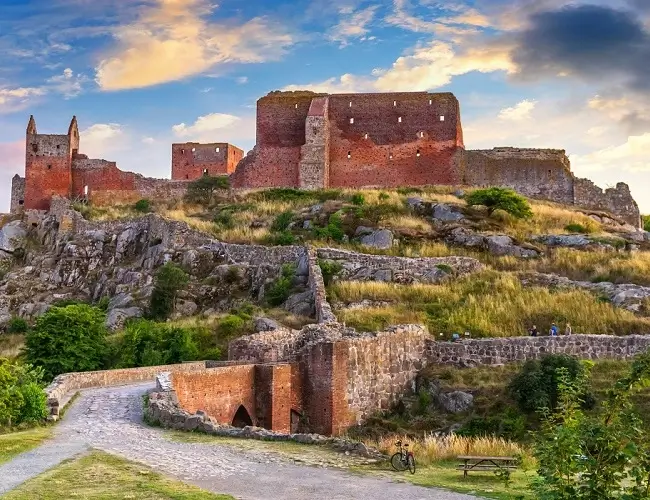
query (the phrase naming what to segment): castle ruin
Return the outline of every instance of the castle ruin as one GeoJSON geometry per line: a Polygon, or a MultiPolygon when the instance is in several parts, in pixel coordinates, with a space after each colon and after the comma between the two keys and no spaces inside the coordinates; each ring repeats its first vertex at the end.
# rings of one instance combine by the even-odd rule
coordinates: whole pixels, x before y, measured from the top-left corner
{"type": "Polygon", "coordinates": [[[465,150],[459,104],[454,94],[421,92],[364,94],[320,94],[308,91],[286,92],[274,91],[257,101],[256,145],[245,157],[241,149],[226,143],[188,143],[172,145],[171,179],[154,179],[119,170],[114,162],[89,158],[79,152],[80,137],[75,116],[66,135],[38,135],[34,118],[30,117],[26,137],[25,177],[15,176],[12,185],[12,212],[28,209],[48,210],[51,196],[57,195],[72,199],[84,198],[96,205],[134,202],[141,198],[170,199],[182,197],[189,182],[203,175],[229,175],[233,189],[288,187],[307,189],[334,188],[377,188],[432,185],[509,187],[527,196],[595,210],[608,211],[634,227],[640,227],[640,211],[625,183],[603,190],[588,180],[574,177],[564,150],[503,148],[488,150],[465,150]]]}

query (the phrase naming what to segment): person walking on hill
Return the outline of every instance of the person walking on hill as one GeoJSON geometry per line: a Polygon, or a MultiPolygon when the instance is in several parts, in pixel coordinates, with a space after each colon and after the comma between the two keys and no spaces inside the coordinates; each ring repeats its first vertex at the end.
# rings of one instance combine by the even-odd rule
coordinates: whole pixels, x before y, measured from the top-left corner
{"type": "Polygon", "coordinates": [[[570,335],[572,334],[572,328],[569,322],[567,322],[565,328],[565,335],[569,336],[570,335]]]}
{"type": "Polygon", "coordinates": [[[558,334],[558,329],[555,323],[553,323],[549,331],[549,336],[557,336],[558,334]]]}

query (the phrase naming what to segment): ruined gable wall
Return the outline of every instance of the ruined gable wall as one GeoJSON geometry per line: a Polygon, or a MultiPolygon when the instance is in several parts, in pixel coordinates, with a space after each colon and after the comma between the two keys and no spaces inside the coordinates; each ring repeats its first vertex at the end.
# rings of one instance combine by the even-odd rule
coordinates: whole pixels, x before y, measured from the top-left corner
{"type": "Polygon", "coordinates": [[[12,179],[11,199],[10,204],[10,213],[14,214],[19,213],[24,209],[25,191],[25,178],[20,176],[16,174],[12,179]]]}
{"type": "Polygon", "coordinates": [[[82,197],[85,193],[85,187],[88,186],[88,197],[95,206],[107,206],[117,204],[130,204],[144,198],[163,201],[182,198],[186,192],[187,182],[148,178],[138,174],[123,171],[116,167],[116,163],[98,159],[89,159],[82,155],[73,158],[72,167],[72,195],[82,197]]]}
{"type": "Polygon", "coordinates": [[[71,152],[69,148],[69,136],[63,135],[28,134],[26,142],[25,196],[25,209],[31,209],[48,210],[52,195],[57,195],[69,198],[72,183],[71,172],[71,152]]]}
{"type": "Polygon", "coordinates": [[[465,151],[463,155],[464,177],[464,184],[472,186],[498,186],[509,187],[526,196],[546,199],[567,204],[573,204],[573,176],[570,170],[570,165],[564,150],[501,148],[497,148],[490,150],[475,150],[465,151]]]}
{"type": "Polygon", "coordinates": [[[576,178],[574,184],[574,203],[578,206],[589,209],[608,211],[618,216],[626,222],[636,227],[641,227],[640,209],[631,194],[628,186],[624,183],[618,183],[615,188],[610,188],[603,190],[587,179],[576,178]]]}
{"type": "Polygon", "coordinates": [[[231,179],[233,187],[297,187],[299,183],[299,168],[301,148],[305,143],[305,125],[312,99],[320,95],[310,92],[302,91],[300,92],[273,92],[258,100],[257,109],[256,146],[238,165],[231,179]]]}
{"type": "Polygon", "coordinates": [[[363,94],[333,95],[329,97],[330,139],[330,185],[334,187],[401,186],[435,184],[458,184],[461,180],[457,152],[462,146],[462,136],[460,132],[460,111],[457,99],[450,93],[420,93],[363,94]]]}
{"type": "Polygon", "coordinates": [[[227,143],[216,143],[202,144],[189,142],[180,144],[172,144],[172,171],[171,176],[173,180],[194,180],[199,178],[207,171],[207,175],[224,175],[233,173],[236,166],[243,156],[243,151],[227,143]]]}
{"type": "Polygon", "coordinates": [[[328,97],[313,98],[311,103],[305,126],[305,143],[301,148],[301,156],[299,168],[299,188],[304,189],[321,189],[329,186],[329,161],[330,131],[328,113],[328,97]]]}

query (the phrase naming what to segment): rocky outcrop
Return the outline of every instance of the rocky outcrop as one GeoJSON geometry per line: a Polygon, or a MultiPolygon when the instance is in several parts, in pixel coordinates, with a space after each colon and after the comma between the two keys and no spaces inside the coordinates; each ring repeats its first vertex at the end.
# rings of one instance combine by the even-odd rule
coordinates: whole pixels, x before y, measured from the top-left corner
{"type": "Polygon", "coordinates": [[[7,222],[4,226],[0,227],[0,259],[12,257],[17,251],[22,250],[24,251],[25,239],[27,232],[20,220],[7,222]]]}
{"type": "Polygon", "coordinates": [[[393,234],[390,230],[384,229],[375,230],[371,228],[360,226],[355,230],[355,235],[359,237],[359,242],[363,245],[379,249],[388,249],[393,246],[394,238],[393,234]]]}
{"type": "Polygon", "coordinates": [[[493,255],[502,256],[507,255],[525,258],[533,258],[539,256],[540,252],[533,247],[516,244],[514,240],[510,236],[497,234],[492,235],[479,233],[463,227],[457,227],[450,231],[446,238],[447,243],[452,245],[487,251],[493,255]]]}

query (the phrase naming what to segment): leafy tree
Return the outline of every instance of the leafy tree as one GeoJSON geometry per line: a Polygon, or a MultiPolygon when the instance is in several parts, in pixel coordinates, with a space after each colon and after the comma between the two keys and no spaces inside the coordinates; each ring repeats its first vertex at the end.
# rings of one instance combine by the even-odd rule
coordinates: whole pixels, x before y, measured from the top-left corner
{"type": "Polygon", "coordinates": [[[157,272],[154,279],[154,286],[151,297],[150,306],[150,314],[153,319],[165,319],[173,312],[175,303],[178,293],[189,281],[189,277],[187,273],[177,265],[171,262],[166,262],[157,272]]]}
{"type": "Polygon", "coordinates": [[[98,308],[85,304],[77,304],[64,307],[53,307],[37,320],[35,327],[27,333],[25,344],[26,361],[43,368],[45,378],[49,380],[59,374],[68,372],[97,370],[101,369],[106,351],[106,342],[105,313],[98,308]]]}
{"type": "MultiPolygon", "coordinates": [[[[567,376],[572,380],[577,379],[583,375],[584,365],[576,358],[562,354],[557,355],[553,354],[545,356],[539,360],[530,360],[525,363],[520,371],[513,379],[509,386],[509,391],[521,410],[525,412],[534,412],[545,407],[555,409],[558,399],[558,389],[560,382],[558,369],[562,368],[566,370],[567,376]]],[[[593,407],[594,399],[590,393],[581,395],[585,404],[593,407]]]]}
{"type": "Polygon", "coordinates": [[[139,212],[144,213],[148,213],[152,211],[152,208],[151,201],[147,199],[139,199],[134,205],[134,209],[139,212]]]}
{"type": "Polygon", "coordinates": [[[205,175],[189,183],[185,196],[187,201],[191,203],[196,203],[207,206],[212,202],[215,191],[220,190],[229,189],[230,184],[228,176],[213,176],[205,175]]]}
{"type": "Polygon", "coordinates": [[[518,194],[512,189],[496,187],[475,190],[464,198],[469,206],[481,205],[487,207],[489,215],[498,209],[506,212],[517,218],[530,218],[533,214],[528,201],[522,196],[518,194]]]}
{"type": "Polygon", "coordinates": [[[650,215],[643,215],[642,218],[644,230],[650,232],[650,215]]]}
{"type": "Polygon", "coordinates": [[[634,408],[631,398],[640,389],[650,384],[650,353],[646,352],[635,359],[627,376],[617,381],[609,391],[596,416],[588,416],[581,410],[591,362],[584,362],[585,369],[576,377],[572,378],[565,367],[558,368],[558,404],[555,412],[547,408],[542,412],[544,419],[540,431],[535,434],[534,454],[538,463],[538,478],[532,485],[537,498],[544,500],[574,500],[611,499],[637,500],[650,498],[650,452],[647,447],[648,437],[634,408]]]}

